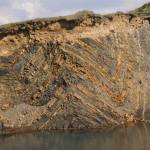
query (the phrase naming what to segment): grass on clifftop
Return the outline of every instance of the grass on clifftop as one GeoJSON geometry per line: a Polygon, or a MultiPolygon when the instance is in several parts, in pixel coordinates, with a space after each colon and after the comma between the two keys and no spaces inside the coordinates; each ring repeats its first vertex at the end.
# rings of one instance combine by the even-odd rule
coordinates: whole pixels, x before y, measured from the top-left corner
{"type": "Polygon", "coordinates": [[[142,13],[140,14],[145,13],[150,13],[150,2],[143,5],[143,6],[132,11],[130,12],[133,13],[139,14],[142,13]]]}

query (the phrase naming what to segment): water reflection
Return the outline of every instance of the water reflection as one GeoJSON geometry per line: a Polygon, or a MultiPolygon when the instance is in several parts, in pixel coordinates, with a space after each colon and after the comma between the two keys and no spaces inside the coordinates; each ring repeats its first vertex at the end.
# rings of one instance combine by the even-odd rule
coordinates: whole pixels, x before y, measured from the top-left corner
{"type": "Polygon", "coordinates": [[[124,128],[120,128],[107,131],[97,132],[75,132],[71,133],[67,132],[45,132],[41,133],[23,134],[16,135],[10,136],[1,136],[0,139],[0,150],[150,150],[150,141],[149,143],[150,135],[150,126],[145,126],[139,125],[135,127],[124,128]]]}

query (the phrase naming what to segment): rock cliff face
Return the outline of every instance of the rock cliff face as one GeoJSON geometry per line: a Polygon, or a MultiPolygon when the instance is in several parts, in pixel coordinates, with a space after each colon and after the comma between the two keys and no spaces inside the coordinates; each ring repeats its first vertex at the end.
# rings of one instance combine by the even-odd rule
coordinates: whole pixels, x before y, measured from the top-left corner
{"type": "Polygon", "coordinates": [[[102,16],[94,14],[91,12],[83,12],[72,16],[46,19],[39,19],[21,23],[2,26],[0,28],[0,125],[1,131],[25,129],[76,129],[101,128],[115,126],[135,121],[150,121],[150,30],[150,15],[118,14],[102,16]]]}

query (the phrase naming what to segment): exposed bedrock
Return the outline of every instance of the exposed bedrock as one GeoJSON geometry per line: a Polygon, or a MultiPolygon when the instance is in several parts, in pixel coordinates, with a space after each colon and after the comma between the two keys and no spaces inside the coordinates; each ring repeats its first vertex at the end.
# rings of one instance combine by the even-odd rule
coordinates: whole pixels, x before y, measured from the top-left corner
{"type": "Polygon", "coordinates": [[[71,16],[63,18],[43,19],[5,26],[0,27],[0,130],[27,128],[38,129],[77,129],[100,128],[116,126],[130,122],[139,121],[150,122],[150,29],[149,25],[150,19],[150,15],[143,15],[137,16],[126,14],[118,14],[111,16],[101,16],[89,13],[83,15],[71,16]]]}

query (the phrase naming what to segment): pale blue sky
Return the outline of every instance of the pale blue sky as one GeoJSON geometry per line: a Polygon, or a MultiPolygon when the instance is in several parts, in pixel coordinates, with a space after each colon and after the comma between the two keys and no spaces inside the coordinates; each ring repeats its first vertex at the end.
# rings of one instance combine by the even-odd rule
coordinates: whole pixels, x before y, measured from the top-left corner
{"type": "Polygon", "coordinates": [[[102,14],[114,12],[119,11],[127,11],[133,9],[142,5],[145,3],[150,1],[150,0],[0,0],[0,24],[3,24],[7,23],[20,21],[25,20],[42,17],[58,16],[62,15],[66,15],[74,13],[80,10],[91,10],[102,14]]]}

